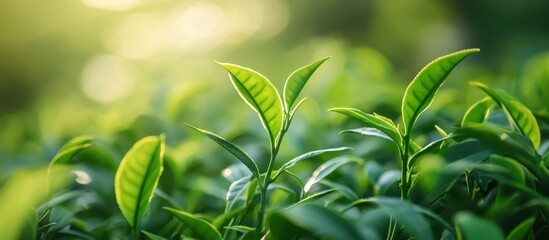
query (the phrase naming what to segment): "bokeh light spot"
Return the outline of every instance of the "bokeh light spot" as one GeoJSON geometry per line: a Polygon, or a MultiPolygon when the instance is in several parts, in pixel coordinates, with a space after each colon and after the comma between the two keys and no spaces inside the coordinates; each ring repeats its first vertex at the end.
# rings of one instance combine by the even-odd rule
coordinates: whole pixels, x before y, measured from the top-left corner
{"type": "Polygon", "coordinates": [[[93,57],[86,65],[83,71],[81,82],[82,89],[88,97],[96,101],[105,103],[120,99],[128,95],[131,91],[135,81],[135,73],[131,65],[124,60],[114,55],[98,55],[100,56],[93,57]]]}

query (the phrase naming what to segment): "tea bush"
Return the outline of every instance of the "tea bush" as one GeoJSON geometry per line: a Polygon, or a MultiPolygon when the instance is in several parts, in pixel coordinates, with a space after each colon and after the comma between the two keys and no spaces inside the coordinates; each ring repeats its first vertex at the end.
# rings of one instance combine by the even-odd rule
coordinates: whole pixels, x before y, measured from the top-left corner
{"type": "MultiPolygon", "coordinates": [[[[306,129],[326,144],[322,149],[308,149],[290,158],[288,152],[279,155],[284,148],[304,149],[295,140],[285,144],[285,135],[300,129],[290,128],[306,98],[298,97],[317,69],[329,59],[322,58],[293,72],[287,79],[281,92],[264,76],[253,70],[233,64],[219,63],[228,73],[230,81],[241,98],[257,115],[264,130],[263,135],[249,137],[247,131],[218,134],[199,128],[204,124],[192,122],[185,131],[181,125],[159,128],[160,135],[151,135],[139,140],[122,156],[114,149],[123,149],[125,136],[139,136],[133,132],[117,133],[121,142],[111,143],[89,136],[75,137],[60,148],[47,167],[15,172],[3,177],[0,195],[0,236],[5,239],[256,239],[540,239],[548,235],[549,158],[547,136],[547,117],[543,111],[534,112],[509,93],[475,81],[470,82],[471,88],[478,89],[477,94],[484,94],[455,120],[429,111],[429,107],[437,101],[437,93],[455,67],[480,49],[467,49],[438,58],[425,66],[405,88],[399,113],[376,106],[368,109],[379,109],[391,114],[367,113],[357,107],[334,107],[328,111],[345,115],[327,129],[306,129]],[[218,146],[194,140],[174,144],[169,135],[182,133],[191,140],[197,133],[215,142],[218,146]],[[194,155],[184,161],[179,160],[182,154],[194,155]],[[234,162],[224,160],[229,156],[234,157],[234,162]],[[342,136],[332,135],[339,130],[342,136]]],[[[455,99],[454,105],[466,105],[464,96],[455,99]]],[[[155,120],[143,119],[145,125],[150,124],[155,120]]],[[[366,95],[370,89],[360,89],[366,95]]]]}

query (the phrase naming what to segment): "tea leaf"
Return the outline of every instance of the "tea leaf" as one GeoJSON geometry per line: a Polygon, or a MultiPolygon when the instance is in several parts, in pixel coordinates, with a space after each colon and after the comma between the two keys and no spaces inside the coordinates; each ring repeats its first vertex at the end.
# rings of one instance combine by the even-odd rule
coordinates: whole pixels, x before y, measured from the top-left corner
{"type": "Polygon", "coordinates": [[[236,202],[240,199],[242,199],[242,195],[246,192],[246,190],[250,184],[250,177],[248,176],[237,180],[232,183],[229,188],[226,195],[226,202],[225,213],[226,213],[232,210],[236,202]]]}
{"type": "Polygon", "coordinates": [[[364,127],[362,128],[358,128],[345,130],[340,132],[340,134],[345,133],[354,133],[363,135],[367,136],[371,136],[389,140],[396,143],[392,138],[383,132],[376,128],[368,127],[364,127]]]}
{"type": "Polygon", "coordinates": [[[369,203],[374,203],[378,205],[383,210],[391,215],[398,223],[403,225],[410,235],[415,239],[419,239],[432,240],[433,236],[431,231],[429,225],[423,216],[418,212],[413,204],[406,201],[401,201],[400,199],[388,197],[375,197],[371,198],[358,200],[352,203],[351,206],[355,206],[360,204],[369,203]]]}
{"type": "Polygon", "coordinates": [[[507,237],[506,240],[517,240],[530,239],[529,236],[532,232],[532,227],[535,221],[535,217],[530,217],[521,223],[512,230],[507,237]]]}
{"type": "Polygon", "coordinates": [[[284,104],[285,110],[288,114],[291,110],[292,106],[296,100],[305,85],[310,78],[322,63],[326,61],[330,57],[325,57],[314,62],[306,66],[300,68],[293,72],[288,78],[285,83],[283,92],[284,100],[284,104]]]}
{"type": "Polygon", "coordinates": [[[94,139],[90,136],[80,136],[74,138],[70,140],[62,146],[58,152],[49,163],[49,168],[55,164],[66,164],[80,151],[91,146],[90,142],[94,139]]]}
{"type": "Polygon", "coordinates": [[[456,225],[458,237],[458,240],[483,239],[491,239],[493,240],[504,239],[504,235],[500,228],[494,223],[490,221],[476,216],[470,213],[462,212],[457,214],[454,218],[456,225]]]}
{"type": "Polygon", "coordinates": [[[350,240],[355,239],[380,239],[376,236],[363,236],[353,224],[342,216],[331,210],[314,204],[304,204],[277,211],[270,215],[269,221],[269,225],[271,229],[270,233],[278,239],[290,239],[296,236],[304,236],[313,234],[322,238],[335,239],[346,239],[350,240]]]}
{"type": "Polygon", "coordinates": [[[466,112],[462,120],[461,125],[463,127],[469,124],[476,123],[482,123],[485,121],[489,114],[491,105],[492,105],[493,100],[489,97],[480,100],[473,104],[466,112]]]}
{"type": "Polygon", "coordinates": [[[168,240],[168,239],[154,234],[143,230],[144,231],[141,231],[148,239],[153,240],[168,240]]]}
{"type": "Polygon", "coordinates": [[[347,150],[351,149],[353,148],[347,147],[342,147],[338,148],[334,148],[324,149],[313,151],[306,153],[294,158],[291,160],[287,162],[278,170],[273,178],[274,179],[275,179],[286,170],[290,168],[296,164],[302,161],[319,155],[324,153],[331,152],[335,152],[347,150]]]}
{"type": "Polygon", "coordinates": [[[269,134],[271,142],[274,143],[281,131],[283,123],[283,108],[281,99],[275,87],[267,78],[255,71],[237,65],[225,63],[218,63],[228,71],[231,80],[234,86],[240,95],[244,100],[253,110],[257,112],[263,125],[269,134]]]}
{"type": "Polygon", "coordinates": [[[540,142],[541,136],[539,127],[535,117],[529,109],[516,99],[512,96],[508,94],[504,91],[497,89],[492,89],[485,85],[481,83],[477,82],[470,82],[470,84],[479,88],[492,98],[507,114],[511,123],[512,121],[522,134],[528,137],[536,150],[539,149],[540,142]]]}
{"type": "Polygon", "coordinates": [[[368,126],[373,127],[379,130],[387,135],[396,143],[400,146],[402,143],[402,138],[400,133],[398,129],[394,123],[387,118],[379,115],[366,114],[360,110],[353,108],[332,108],[327,111],[331,111],[343,114],[363,122],[368,126]]]}
{"type": "Polygon", "coordinates": [[[201,239],[208,240],[220,240],[222,239],[221,235],[214,226],[205,220],[202,219],[185,212],[170,208],[164,207],[162,208],[169,212],[175,217],[183,223],[194,233],[201,239]]]}
{"type": "Polygon", "coordinates": [[[152,136],[146,137],[137,142],[127,153],[122,160],[115,176],[115,190],[116,200],[119,207],[124,216],[130,225],[135,228],[140,224],[142,218],[148,209],[149,205],[163,169],[164,147],[164,135],[152,136]]]}
{"type": "Polygon", "coordinates": [[[436,59],[423,68],[408,86],[403,97],[402,106],[403,133],[405,136],[409,134],[413,125],[421,113],[427,109],[433,101],[434,97],[446,78],[450,73],[463,59],[472,54],[481,51],[478,49],[466,49],[436,59]]]}
{"type": "Polygon", "coordinates": [[[215,134],[205,130],[195,127],[188,124],[186,125],[190,127],[203,134],[224,148],[234,156],[246,166],[255,177],[259,179],[260,173],[258,168],[256,164],[252,158],[239,147],[236,145],[215,134]]]}
{"type": "Polygon", "coordinates": [[[338,168],[346,164],[357,162],[358,159],[349,157],[347,156],[343,156],[345,157],[341,157],[333,159],[323,164],[316,169],[305,185],[304,190],[306,192],[308,192],[312,186],[313,185],[324,178],[330,174],[338,168]]]}

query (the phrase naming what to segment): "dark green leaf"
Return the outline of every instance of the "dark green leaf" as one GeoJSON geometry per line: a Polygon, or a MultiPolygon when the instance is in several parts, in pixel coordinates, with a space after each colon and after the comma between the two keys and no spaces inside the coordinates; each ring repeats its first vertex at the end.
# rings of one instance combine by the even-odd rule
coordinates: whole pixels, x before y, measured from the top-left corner
{"type": "Polygon", "coordinates": [[[128,222],[132,227],[137,228],[140,223],[142,218],[148,209],[149,205],[163,169],[164,148],[164,135],[159,136],[152,136],[146,137],[137,142],[127,153],[122,160],[115,176],[115,188],[116,200],[121,211],[128,222]]]}
{"type": "Polygon", "coordinates": [[[347,239],[345,240],[375,239],[375,236],[362,236],[361,232],[350,222],[331,210],[317,205],[309,204],[303,204],[283,210],[277,211],[270,215],[269,222],[271,233],[278,239],[291,239],[299,236],[299,232],[302,236],[312,234],[316,236],[331,239],[347,239]]]}
{"type": "Polygon", "coordinates": [[[452,70],[464,59],[471,54],[481,51],[478,49],[466,49],[436,59],[423,68],[408,86],[405,92],[402,103],[402,117],[404,130],[403,132],[404,136],[409,135],[410,130],[421,113],[427,109],[433,101],[438,90],[452,70]]]}
{"type": "Polygon", "coordinates": [[[463,127],[469,124],[474,123],[472,124],[482,123],[485,121],[489,114],[491,105],[492,105],[493,100],[489,97],[487,97],[483,99],[478,101],[471,106],[466,112],[462,120],[461,125],[463,127]]]}
{"type": "Polygon", "coordinates": [[[458,235],[458,240],[472,240],[481,239],[500,240],[504,240],[504,235],[500,228],[494,223],[490,221],[476,216],[470,213],[462,212],[457,214],[454,218],[458,235]]]}
{"type": "Polygon", "coordinates": [[[164,207],[165,210],[169,212],[175,217],[183,223],[195,234],[201,239],[208,240],[220,240],[222,239],[221,235],[214,226],[205,220],[194,216],[188,213],[174,209],[164,207]]]}
{"type": "Polygon", "coordinates": [[[504,91],[497,89],[492,89],[485,85],[481,83],[477,82],[471,82],[470,84],[479,88],[487,94],[505,111],[509,118],[510,122],[513,122],[522,134],[529,138],[533,145],[535,149],[539,148],[541,136],[539,127],[535,117],[529,109],[516,99],[512,96],[508,94],[504,91]]]}
{"type": "Polygon", "coordinates": [[[293,104],[296,100],[301,91],[309,79],[312,75],[322,63],[326,61],[330,57],[325,57],[310,64],[306,66],[300,68],[293,72],[288,78],[285,83],[283,94],[284,98],[284,104],[286,112],[290,112],[293,104]]]}
{"type": "Polygon", "coordinates": [[[533,234],[532,233],[532,227],[535,221],[535,217],[530,217],[521,223],[512,230],[507,237],[506,240],[520,240],[529,239],[529,235],[533,234]]]}
{"type": "Polygon", "coordinates": [[[238,146],[211,132],[195,127],[188,124],[186,125],[194,129],[203,134],[227,150],[246,166],[255,177],[259,179],[260,173],[258,168],[254,160],[238,146]]]}
{"type": "Polygon", "coordinates": [[[287,162],[276,172],[275,177],[272,178],[275,179],[282,173],[296,164],[302,161],[319,155],[324,153],[331,152],[335,152],[352,149],[353,148],[347,147],[341,147],[339,148],[333,148],[317,150],[309,152],[306,153],[296,157],[291,160],[287,162]]]}
{"type": "Polygon", "coordinates": [[[270,137],[272,143],[274,143],[281,131],[283,123],[283,106],[279,95],[275,87],[267,78],[255,71],[237,65],[225,63],[218,63],[228,71],[231,80],[234,86],[240,95],[244,100],[253,110],[257,112],[263,125],[267,131],[270,137]]]}
{"type": "Polygon", "coordinates": [[[313,185],[324,178],[330,174],[338,168],[346,164],[352,163],[354,162],[358,162],[358,159],[347,156],[343,156],[343,157],[336,158],[329,161],[323,164],[316,169],[305,185],[304,190],[306,192],[308,192],[312,186],[313,185]]]}
{"type": "Polygon", "coordinates": [[[144,231],[140,231],[150,240],[168,240],[168,239],[154,234],[143,230],[144,231]]]}
{"type": "Polygon", "coordinates": [[[333,108],[328,111],[340,113],[361,121],[368,126],[373,127],[379,130],[384,133],[392,139],[399,146],[401,146],[402,138],[398,129],[394,123],[389,119],[380,115],[374,114],[367,114],[358,109],[350,108],[333,108]]]}
{"type": "Polygon", "coordinates": [[[226,196],[226,202],[225,213],[230,212],[234,207],[237,201],[242,200],[243,200],[243,196],[246,191],[246,190],[250,184],[250,180],[251,180],[250,176],[248,176],[237,180],[233,182],[230,186],[226,196]]]}

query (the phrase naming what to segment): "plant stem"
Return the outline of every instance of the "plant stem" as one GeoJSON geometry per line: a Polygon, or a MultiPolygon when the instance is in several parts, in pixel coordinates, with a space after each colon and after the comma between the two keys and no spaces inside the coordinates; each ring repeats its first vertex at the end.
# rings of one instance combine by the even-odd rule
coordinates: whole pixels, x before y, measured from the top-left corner
{"type": "Polygon", "coordinates": [[[401,200],[408,199],[408,193],[410,186],[410,181],[408,181],[408,177],[409,173],[411,175],[409,172],[408,159],[409,161],[409,147],[410,137],[407,133],[404,137],[403,142],[403,147],[401,150],[401,154],[400,156],[402,164],[401,179],[400,187],[401,189],[401,200]]]}

